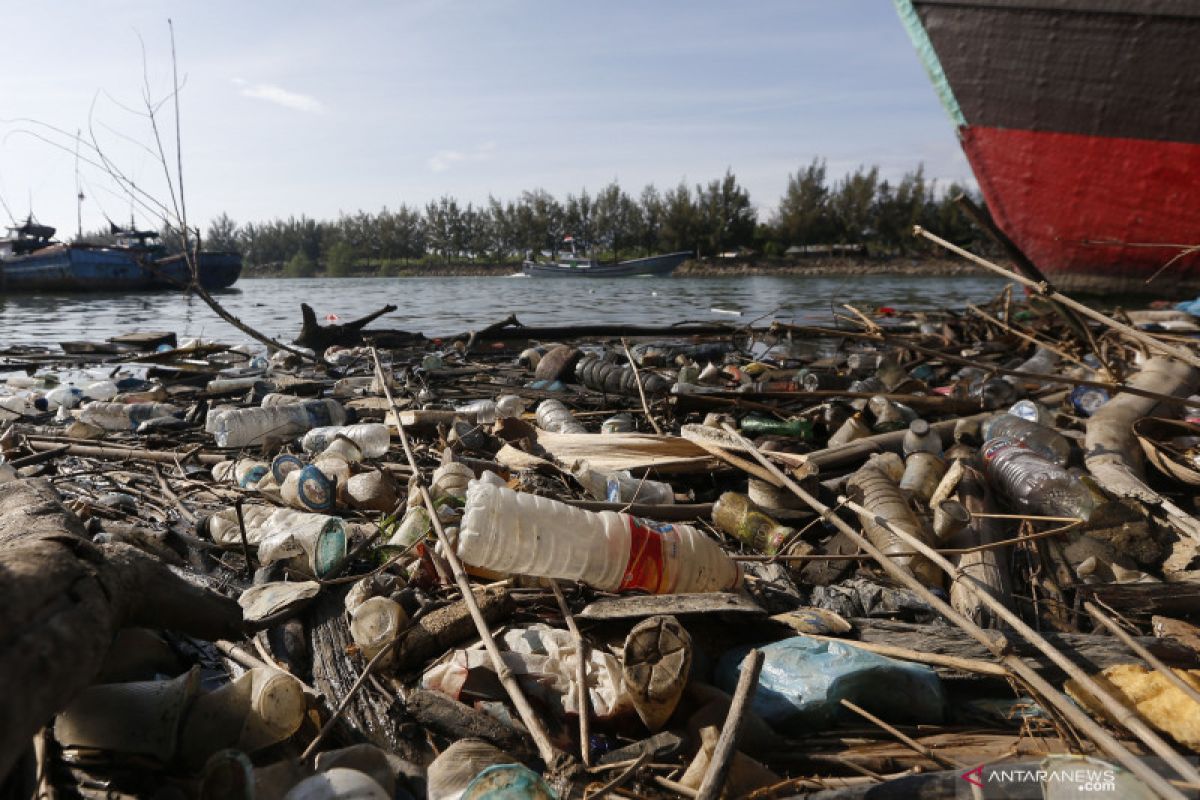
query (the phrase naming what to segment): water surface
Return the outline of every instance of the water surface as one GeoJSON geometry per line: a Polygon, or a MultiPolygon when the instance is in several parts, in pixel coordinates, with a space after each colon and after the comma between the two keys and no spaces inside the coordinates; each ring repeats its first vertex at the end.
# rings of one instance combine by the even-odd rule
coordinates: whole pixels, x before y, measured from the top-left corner
{"type": "MultiPolygon", "coordinates": [[[[964,303],[987,301],[1002,289],[1006,281],[991,277],[880,276],[563,279],[476,277],[430,277],[342,279],[246,279],[216,296],[229,311],[262,332],[289,342],[300,330],[300,302],[309,302],[323,322],[331,314],[346,322],[389,303],[398,308],[372,325],[421,332],[429,336],[449,335],[494,323],[514,312],[526,326],[610,323],[665,325],[687,320],[747,323],[758,318],[810,323],[828,322],[844,302],[867,310],[886,305],[902,310],[962,307],[964,303]]],[[[180,337],[197,336],[232,343],[246,341],[246,336],[217,317],[200,299],[177,293],[133,293],[12,294],[0,297],[0,346],[93,340],[134,331],[175,331],[180,337]]]]}

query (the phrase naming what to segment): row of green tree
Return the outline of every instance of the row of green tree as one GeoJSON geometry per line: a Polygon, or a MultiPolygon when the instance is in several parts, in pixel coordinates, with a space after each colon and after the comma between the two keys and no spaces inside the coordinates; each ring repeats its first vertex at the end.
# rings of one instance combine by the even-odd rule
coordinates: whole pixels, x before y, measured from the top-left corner
{"type": "Polygon", "coordinates": [[[239,250],[250,265],[287,265],[292,274],[313,274],[320,264],[329,275],[377,272],[423,264],[502,264],[518,262],[527,255],[562,250],[567,236],[604,258],[634,257],[659,252],[694,251],[704,258],[737,251],[780,257],[794,245],[857,244],[878,255],[906,255],[925,250],[910,232],[919,223],[964,246],[982,247],[981,235],[958,211],[952,199],[965,189],[955,184],[943,187],[926,178],[922,166],[893,182],[880,178],[878,167],[864,167],[833,181],[823,160],[816,160],[790,175],[784,196],[761,218],[749,194],[730,170],[722,178],[692,187],[684,182],[662,192],[651,184],[634,197],[615,182],[592,194],[585,190],[560,199],[541,189],[523,192],[515,201],[491,198],[484,204],[462,203],[447,195],[420,208],[406,205],[373,213],[344,214],[335,220],[320,221],[304,216],[238,225],[224,213],[210,224],[203,242],[205,249],[239,250]]]}

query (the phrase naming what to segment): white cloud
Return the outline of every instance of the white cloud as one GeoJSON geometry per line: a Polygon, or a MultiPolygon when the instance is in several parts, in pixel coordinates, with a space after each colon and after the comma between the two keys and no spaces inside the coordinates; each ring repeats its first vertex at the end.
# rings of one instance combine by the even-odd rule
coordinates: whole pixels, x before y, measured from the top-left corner
{"type": "Polygon", "coordinates": [[[325,110],[323,106],[315,97],[290,91],[276,85],[264,83],[253,84],[239,78],[235,78],[232,83],[241,87],[240,94],[245,97],[262,100],[295,110],[312,113],[321,113],[325,110]]]}
{"type": "Polygon", "coordinates": [[[492,142],[486,142],[467,152],[456,150],[443,150],[439,151],[429,158],[427,162],[430,170],[436,173],[448,170],[455,164],[468,161],[477,162],[489,160],[494,152],[496,145],[492,142]]]}

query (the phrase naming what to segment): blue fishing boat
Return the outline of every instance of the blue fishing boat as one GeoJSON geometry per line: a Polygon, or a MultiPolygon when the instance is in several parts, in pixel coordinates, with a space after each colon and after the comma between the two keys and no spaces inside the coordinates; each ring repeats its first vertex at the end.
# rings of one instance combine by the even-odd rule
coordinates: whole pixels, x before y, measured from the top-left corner
{"type": "MultiPolygon", "coordinates": [[[[186,289],[191,283],[189,266],[182,254],[168,254],[154,231],[112,229],[117,241],[110,245],[56,242],[53,238],[56,229],[27,220],[23,225],[9,228],[10,236],[0,240],[0,292],[34,291],[132,291],[186,289]]],[[[200,251],[197,260],[199,284],[209,290],[228,288],[239,279],[242,266],[241,257],[236,253],[200,251]]]]}
{"type": "Polygon", "coordinates": [[[589,257],[562,254],[548,262],[540,262],[527,259],[523,264],[523,274],[534,277],[579,277],[602,278],[642,276],[669,276],[680,264],[694,256],[690,251],[684,251],[610,263],[605,263],[589,257]]]}

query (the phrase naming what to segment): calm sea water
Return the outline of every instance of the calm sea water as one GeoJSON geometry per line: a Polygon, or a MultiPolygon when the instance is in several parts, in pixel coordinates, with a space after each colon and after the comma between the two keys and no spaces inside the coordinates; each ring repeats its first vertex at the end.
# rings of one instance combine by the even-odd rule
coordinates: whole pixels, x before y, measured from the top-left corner
{"type": "MultiPolygon", "coordinates": [[[[813,323],[832,320],[832,310],[847,302],[868,310],[885,304],[902,310],[956,307],[994,297],[1004,287],[1004,280],[988,277],[893,276],[666,278],[563,280],[521,278],[244,279],[217,297],[230,312],[263,332],[288,342],[300,332],[300,302],[311,304],[322,321],[332,314],[346,322],[391,302],[399,308],[373,325],[419,332],[431,336],[452,334],[490,324],[514,312],[525,325],[555,325],[579,323],[617,323],[663,325],[684,321],[748,322],[757,318],[813,323]]],[[[199,298],[168,292],[148,294],[37,294],[0,296],[0,346],[80,340],[98,341],[112,335],[138,331],[174,331],[180,336],[200,336],[234,344],[247,337],[218,318],[199,298]]]]}

